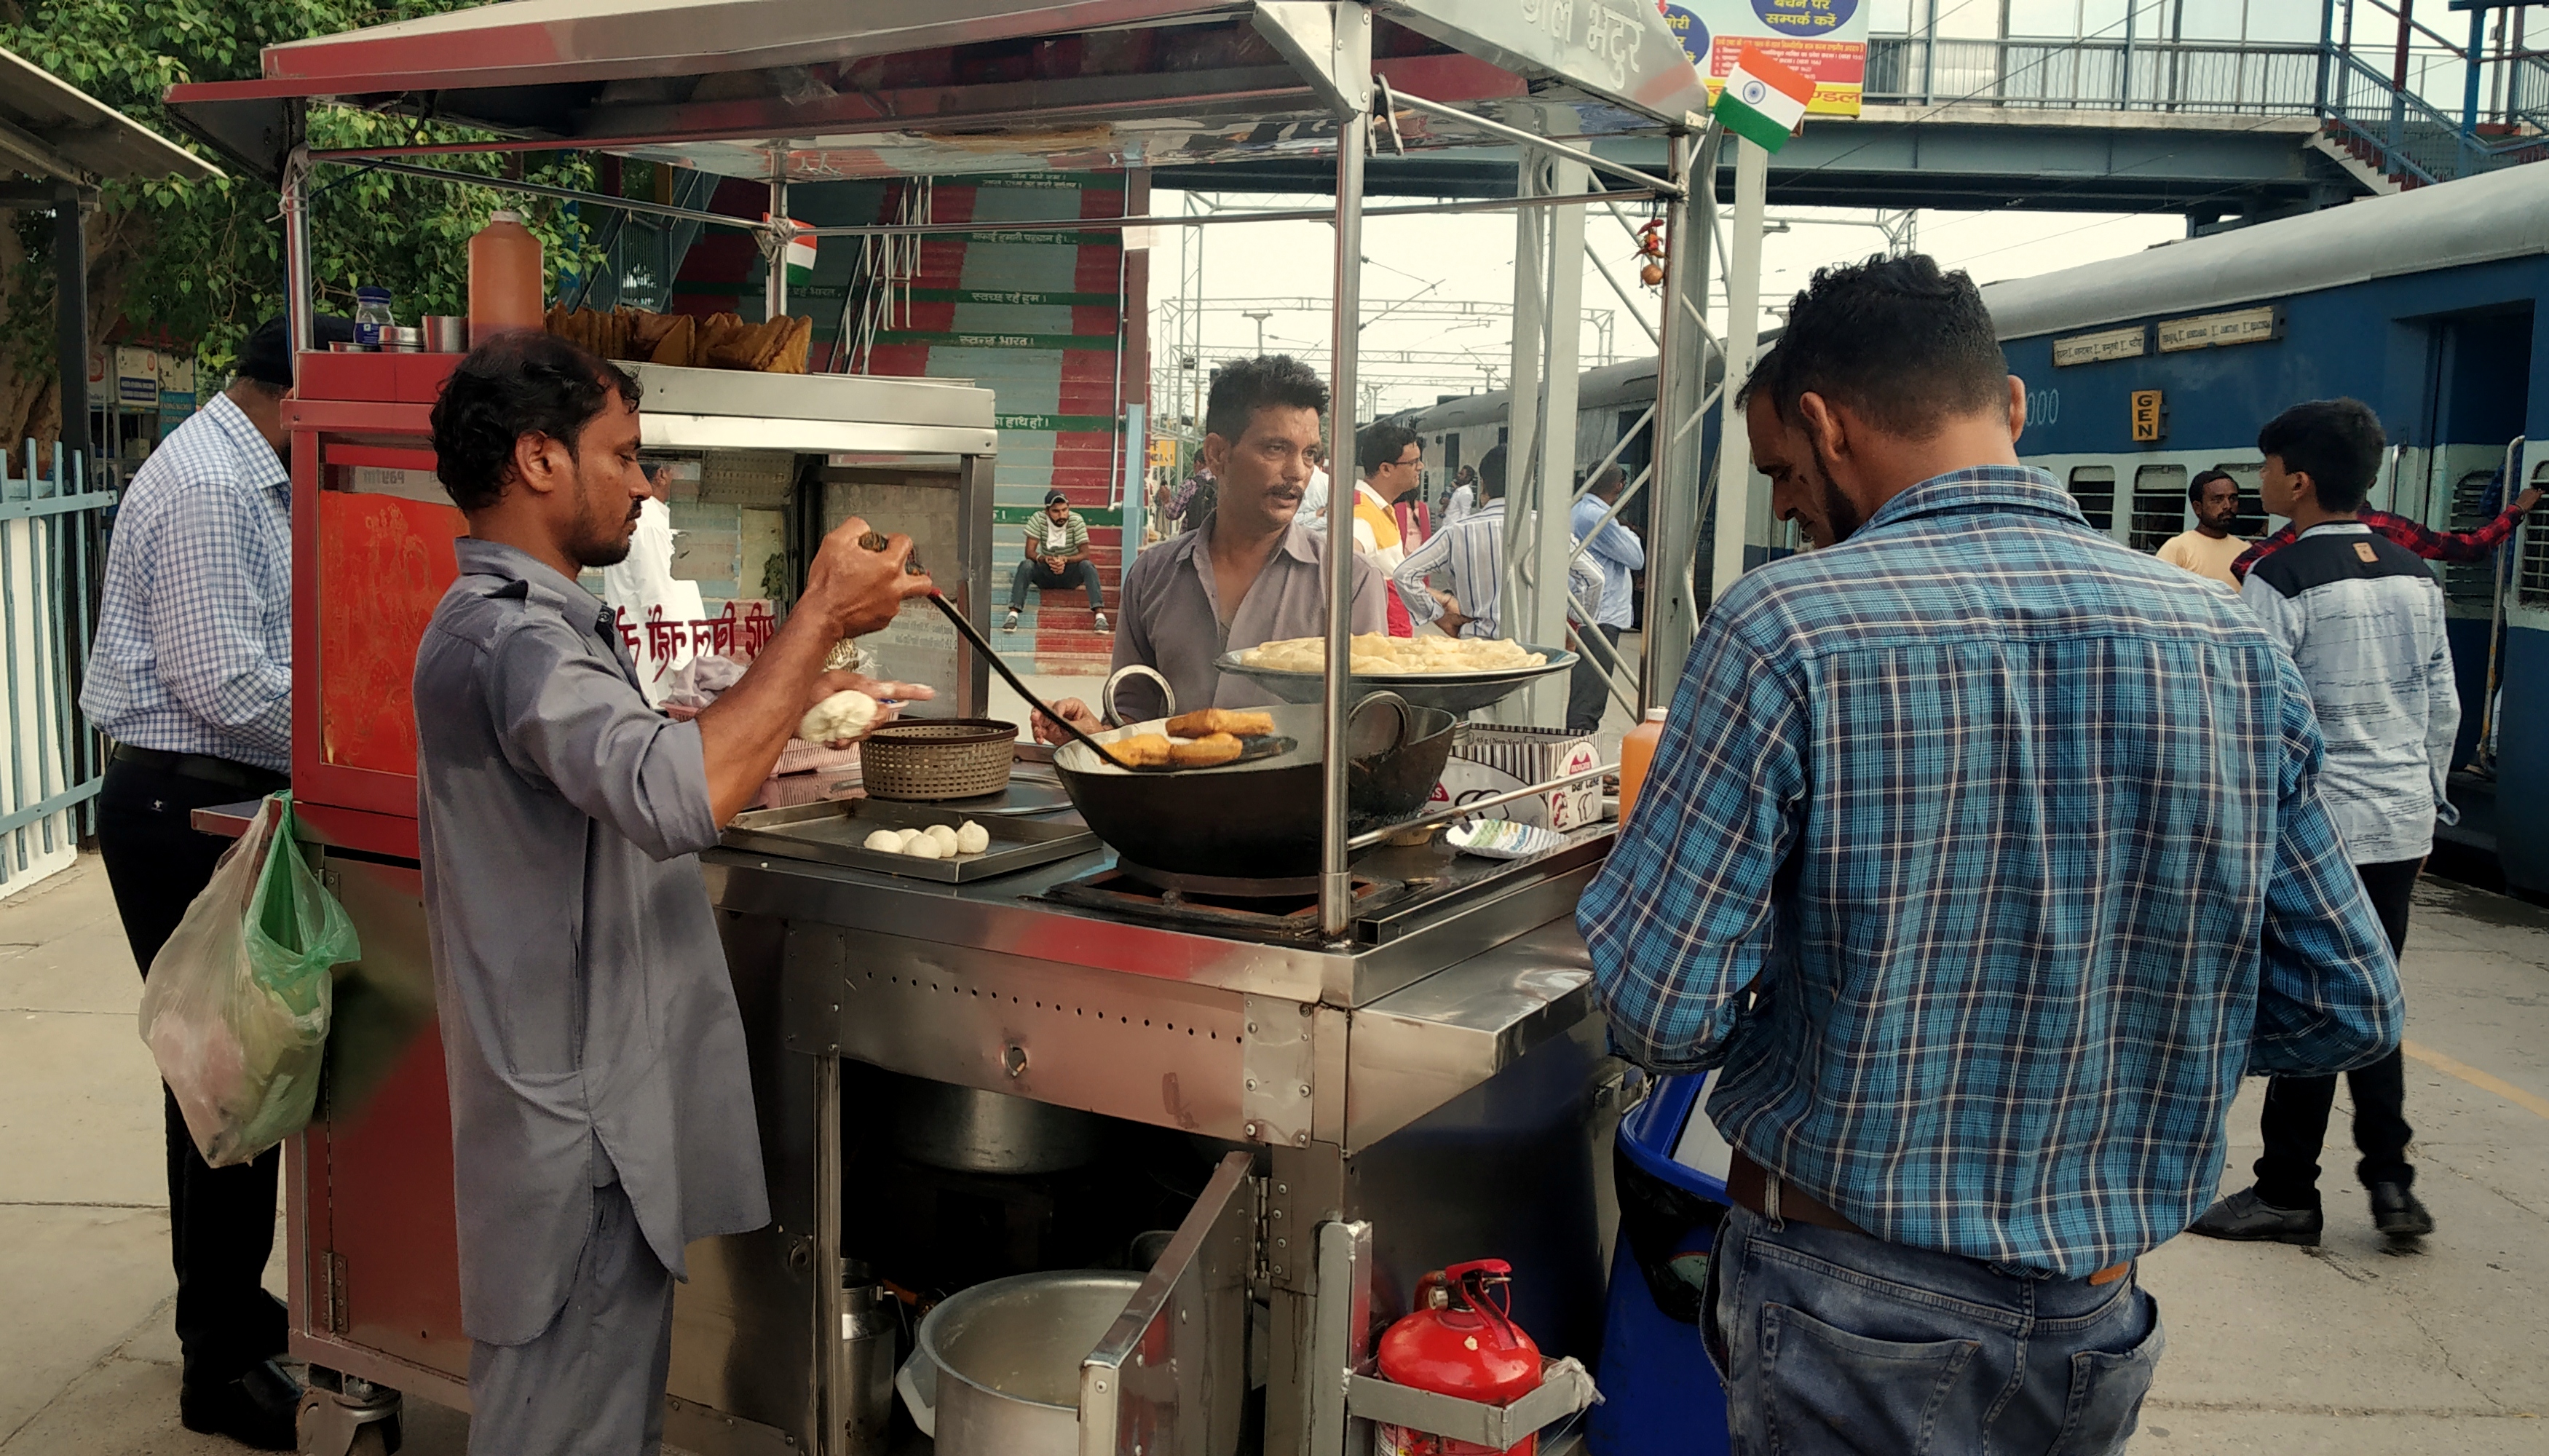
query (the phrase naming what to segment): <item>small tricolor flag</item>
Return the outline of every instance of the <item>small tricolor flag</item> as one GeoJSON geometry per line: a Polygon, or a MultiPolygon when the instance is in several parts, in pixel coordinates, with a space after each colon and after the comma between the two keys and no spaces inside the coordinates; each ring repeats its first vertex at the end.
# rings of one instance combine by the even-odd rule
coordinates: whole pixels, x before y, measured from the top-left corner
{"type": "Polygon", "coordinates": [[[1773,152],[1779,150],[1803,117],[1815,93],[1815,83],[1804,74],[1777,61],[1757,47],[1747,46],[1726,79],[1713,109],[1715,117],[1729,130],[1773,152]]]}
{"type": "MultiPolygon", "coordinates": [[[[790,237],[784,248],[784,256],[788,282],[792,284],[811,283],[817,254],[817,239],[800,233],[790,237]]],[[[808,226],[792,219],[788,223],[792,228],[801,228],[808,226]]],[[[771,222],[771,215],[764,214],[765,225],[771,222]]]]}

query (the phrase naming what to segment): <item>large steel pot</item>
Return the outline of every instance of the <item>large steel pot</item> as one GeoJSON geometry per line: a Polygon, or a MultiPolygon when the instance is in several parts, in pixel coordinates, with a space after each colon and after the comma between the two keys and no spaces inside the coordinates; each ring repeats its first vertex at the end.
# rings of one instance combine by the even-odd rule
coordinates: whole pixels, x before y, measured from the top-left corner
{"type": "Polygon", "coordinates": [[[1142,1285],[1141,1275],[1065,1270],[1022,1275],[969,1287],[941,1303],[922,1320],[900,1384],[918,1424],[934,1438],[937,1456],[1076,1456],[1080,1449],[1079,1412],[1081,1367],[1142,1285]]]}
{"type": "Polygon", "coordinates": [[[963,1172],[1009,1174],[1051,1173],[1086,1165],[1099,1153],[1104,1123],[1096,1114],[1021,1097],[910,1076],[896,1083],[889,1137],[897,1153],[927,1166],[963,1172]]]}
{"type": "MultiPolygon", "coordinates": [[[[1169,774],[1129,773],[1076,742],[1059,746],[1053,759],[1057,774],[1090,831],[1116,851],[1124,869],[1145,877],[1255,882],[1316,891],[1322,836],[1324,708],[1319,704],[1269,705],[1276,733],[1296,741],[1291,752],[1268,759],[1169,774]]],[[[1410,704],[1390,693],[1374,693],[1354,705],[1349,722],[1349,833],[1359,833],[1412,816],[1424,808],[1451,755],[1458,719],[1446,710],[1410,704]]],[[[1096,735],[1101,743],[1164,729],[1165,719],[1154,719],[1096,735]]]]}

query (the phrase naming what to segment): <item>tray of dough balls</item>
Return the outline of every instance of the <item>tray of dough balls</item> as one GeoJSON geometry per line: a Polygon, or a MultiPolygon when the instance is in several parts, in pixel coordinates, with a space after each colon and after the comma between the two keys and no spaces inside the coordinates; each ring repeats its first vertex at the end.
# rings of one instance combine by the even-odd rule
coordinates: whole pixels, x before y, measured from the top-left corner
{"type": "Polygon", "coordinates": [[[1099,848],[1097,838],[1074,818],[1063,823],[997,813],[969,818],[950,806],[860,798],[826,801],[740,813],[729,823],[722,840],[727,848],[950,883],[970,882],[1064,859],[1099,848]]]}

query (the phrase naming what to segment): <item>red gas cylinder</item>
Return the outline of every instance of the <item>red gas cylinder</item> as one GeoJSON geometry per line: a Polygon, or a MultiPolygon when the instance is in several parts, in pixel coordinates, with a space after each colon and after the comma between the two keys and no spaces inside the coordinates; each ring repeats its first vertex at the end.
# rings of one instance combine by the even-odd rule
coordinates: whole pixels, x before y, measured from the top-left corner
{"type": "MultiPolygon", "coordinates": [[[[1510,1264],[1490,1259],[1460,1264],[1424,1276],[1415,1290],[1415,1312],[1395,1322],[1382,1336],[1376,1357],[1381,1376],[1395,1384],[1498,1407],[1506,1406],[1541,1386],[1544,1366],[1538,1346],[1509,1317],[1510,1264]]],[[[1492,1448],[1384,1424],[1377,1426],[1377,1456],[1496,1456],[1492,1448]]],[[[1527,1437],[1510,1449],[1517,1456],[1534,1456],[1536,1437],[1527,1437]]]]}

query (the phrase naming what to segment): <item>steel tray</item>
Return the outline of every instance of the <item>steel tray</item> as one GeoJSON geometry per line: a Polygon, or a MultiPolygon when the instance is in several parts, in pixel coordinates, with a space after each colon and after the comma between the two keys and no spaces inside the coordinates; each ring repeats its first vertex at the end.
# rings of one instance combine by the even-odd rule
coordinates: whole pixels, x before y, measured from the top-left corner
{"type": "MultiPolygon", "coordinates": [[[[1522,644],[1525,651],[1545,654],[1549,660],[1540,667],[1461,674],[1415,675],[1349,675],[1349,695],[1356,698],[1374,691],[1394,691],[1409,702],[1463,713],[1489,706],[1543,678],[1567,672],[1578,659],[1575,653],[1522,644]]],[[[1324,698],[1325,674],[1273,670],[1240,665],[1235,654],[1225,653],[1214,664],[1218,672],[1242,676],[1262,684],[1285,702],[1316,703],[1324,698]]]]}
{"type": "Polygon", "coordinates": [[[945,805],[852,798],[746,812],[731,821],[721,841],[730,849],[832,864],[896,875],[954,883],[970,882],[1065,859],[1099,847],[1095,836],[1080,824],[990,813],[975,819],[990,835],[991,847],[982,854],[935,861],[870,851],[861,842],[876,830],[961,824],[968,816],[945,805]]]}

